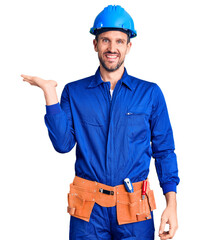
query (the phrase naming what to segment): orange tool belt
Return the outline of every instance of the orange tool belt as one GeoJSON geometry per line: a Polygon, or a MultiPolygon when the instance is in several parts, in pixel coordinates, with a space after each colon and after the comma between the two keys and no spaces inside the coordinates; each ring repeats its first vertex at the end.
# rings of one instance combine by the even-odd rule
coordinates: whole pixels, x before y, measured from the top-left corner
{"type": "Polygon", "coordinates": [[[134,193],[127,192],[124,184],[115,186],[114,187],[100,183],[95,181],[91,181],[77,176],[75,176],[73,181],[70,185],[70,191],[68,194],[68,205],[67,212],[73,216],[89,222],[92,211],[95,203],[96,203],[103,207],[111,207],[116,206],[117,214],[117,220],[119,225],[128,223],[137,222],[145,220],[151,219],[151,213],[156,207],[154,195],[153,190],[150,189],[149,181],[147,178],[147,188],[144,200],[142,200],[142,191],[143,181],[139,182],[132,183],[134,189],[134,193]]]}

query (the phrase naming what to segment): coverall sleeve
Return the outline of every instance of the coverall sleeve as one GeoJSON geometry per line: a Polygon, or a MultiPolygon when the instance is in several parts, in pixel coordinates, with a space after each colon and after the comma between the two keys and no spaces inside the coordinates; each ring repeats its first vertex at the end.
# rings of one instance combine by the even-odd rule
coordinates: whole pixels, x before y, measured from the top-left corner
{"type": "Polygon", "coordinates": [[[74,146],[76,142],[74,126],[73,125],[72,113],[71,111],[69,93],[68,85],[67,83],[62,92],[60,103],[59,102],[55,104],[51,105],[46,105],[46,113],[44,117],[45,123],[47,127],[49,136],[53,146],[56,151],[60,153],[66,153],[70,151],[74,146]]]}
{"type": "Polygon", "coordinates": [[[153,90],[153,107],[151,116],[150,120],[151,134],[151,138],[152,156],[155,160],[155,165],[160,185],[162,189],[164,194],[171,191],[177,192],[177,186],[180,181],[178,174],[177,157],[174,151],[175,147],[172,129],[166,104],[164,96],[159,86],[156,83],[153,90]]]}

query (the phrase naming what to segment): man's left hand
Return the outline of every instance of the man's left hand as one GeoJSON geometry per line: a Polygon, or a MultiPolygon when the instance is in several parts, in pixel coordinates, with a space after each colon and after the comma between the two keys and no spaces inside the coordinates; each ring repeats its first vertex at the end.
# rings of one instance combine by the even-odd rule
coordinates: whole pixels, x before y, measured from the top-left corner
{"type": "Polygon", "coordinates": [[[169,192],[165,195],[167,203],[167,207],[166,208],[162,214],[161,218],[161,222],[159,232],[159,236],[161,240],[172,239],[174,236],[178,227],[177,212],[176,193],[174,192],[169,192]],[[164,231],[165,229],[166,224],[169,224],[169,231],[164,231]]]}

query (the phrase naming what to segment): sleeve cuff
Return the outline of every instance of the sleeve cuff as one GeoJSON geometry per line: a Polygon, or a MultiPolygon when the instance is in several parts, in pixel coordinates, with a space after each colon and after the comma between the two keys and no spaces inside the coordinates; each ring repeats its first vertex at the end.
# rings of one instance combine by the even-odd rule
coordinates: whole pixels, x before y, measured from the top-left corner
{"type": "Polygon", "coordinates": [[[46,105],[46,113],[49,114],[56,114],[61,112],[61,108],[59,102],[58,103],[51,105],[46,105]]]}
{"type": "Polygon", "coordinates": [[[170,183],[166,183],[162,185],[163,194],[165,195],[166,193],[172,191],[177,193],[177,187],[176,183],[172,182],[168,182],[170,183]]]}

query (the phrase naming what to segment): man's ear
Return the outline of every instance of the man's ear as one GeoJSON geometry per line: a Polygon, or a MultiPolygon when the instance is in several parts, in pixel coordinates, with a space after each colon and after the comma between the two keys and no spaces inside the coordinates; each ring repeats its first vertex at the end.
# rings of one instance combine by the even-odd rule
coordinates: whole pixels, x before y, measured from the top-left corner
{"type": "Polygon", "coordinates": [[[94,49],[97,53],[98,52],[97,45],[97,40],[95,38],[93,41],[94,49]]]}
{"type": "Polygon", "coordinates": [[[132,44],[132,42],[129,42],[127,45],[126,55],[127,54],[128,54],[131,48],[132,44]]]}

